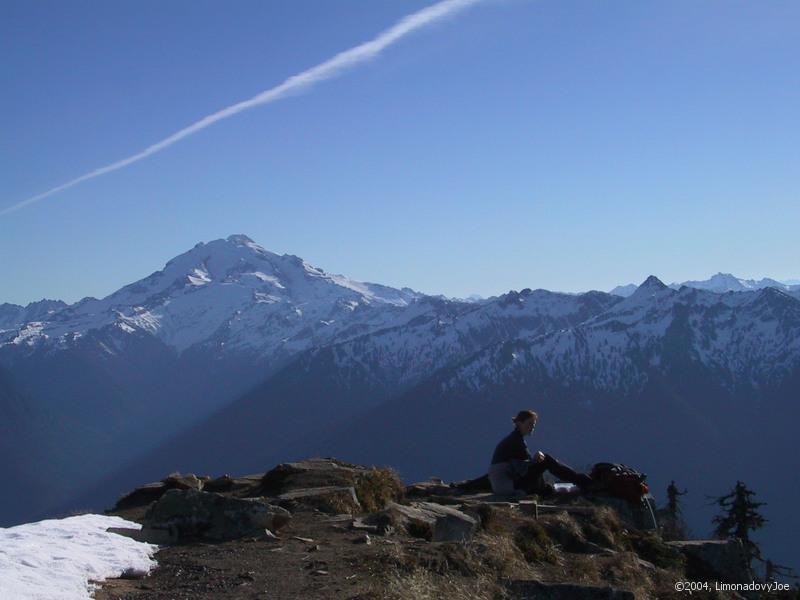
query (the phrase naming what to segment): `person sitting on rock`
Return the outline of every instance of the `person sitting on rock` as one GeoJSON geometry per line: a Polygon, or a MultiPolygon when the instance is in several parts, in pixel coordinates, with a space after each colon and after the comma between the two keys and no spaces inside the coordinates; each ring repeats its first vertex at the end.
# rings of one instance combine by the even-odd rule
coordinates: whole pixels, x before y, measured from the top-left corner
{"type": "Polygon", "coordinates": [[[537,451],[535,455],[530,454],[524,437],[531,434],[538,420],[538,414],[531,410],[521,410],[512,420],[515,429],[497,445],[493,455],[488,475],[493,492],[499,494],[512,494],[519,490],[525,493],[552,493],[554,487],[544,482],[543,474],[546,470],[559,479],[576,485],[583,489],[590,485],[592,481],[588,475],[579,473],[547,454],[537,451]]]}

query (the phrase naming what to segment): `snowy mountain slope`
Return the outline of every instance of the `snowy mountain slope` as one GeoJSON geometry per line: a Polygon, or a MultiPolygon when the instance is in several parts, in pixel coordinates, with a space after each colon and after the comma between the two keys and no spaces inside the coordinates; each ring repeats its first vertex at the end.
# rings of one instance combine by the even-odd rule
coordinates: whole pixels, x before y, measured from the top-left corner
{"type": "Polygon", "coordinates": [[[510,429],[508,417],[523,407],[535,408],[543,419],[531,448],[542,448],[579,467],[603,460],[631,464],[650,474],[652,488],[661,492],[673,478],[692,489],[694,504],[686,507],[692,528],[709,528],[710,510],[703,498],[726,491],[736,479],[747,480],[771,506],[771,516],[783,526],[765,535],[765,549],[790,563],[795,542],[790,532],[800,526],[795,507],[800,498],[800,486],[790,475],[800,467],[795,449],[796,425],[800,410],[800,301],[776,289],[722,294],[689,288],[673,290],[651,277],[631,297],[579,325],[554,332],[505,341],[432,375],[429,379],[341,427],[293,449],[297,454],[335,455],[346,460],[391,464],[410,480],[436,475],[453,480],[482,474],[496,442],[510,429]]]}
{"type": "Polygon", "coordinates": [[[274,460],[286,460],[286,451],[301,439],[312,437],[349,421],[426,379],[438,369],[463,360],[487,346],[517,335],[530,335],[577,324],[617,303],[619,298],[595,292],[579,296],[527,290],[513,292],[477,306],[430,297],[418,301],[423,313],[406,323],[303,353],[297,359],[226,407],[105,481],[99,487],[75,502],[83,504],[110,492],[121,492],[140,480],[156,476],[162,469],[214,472],[220,469],[255,470],[274,460]],[[224,444],[209,443],[214,439],[229,440],[224,444]]]}
{"type": "Polygon", "coordinates": [[[654,277],[650,277],[629,297],[606,312],[574,328],[513,341],[493,353],[487,353],[464,367],[452,379],[477,389],[489,380],[497,380],[533,369],[542,371],[552,378],[577,382],[589,381],[595,389],[641,389],[647,381],[649,372],[658,369],[666,354],[680,349],[688,358],[717,373],[724,384],[730,387],[770,385],[800,365],[800,301],[771,287],[755,292],[721,294],[685,287],[677,291],[666,286],[654,277]]]}
{"type": "MultiPolygon", "coordinates": [[[[235,236],[199,245],[168,262],[163,269],[100,300],[88,298],[69,306],[58,303],[4,308],[8,322],[20,320],[26,314],[37,318],[0,333],[0,365],[11,371],[31,410],[46,415],[36,424],[37,438],[50,453],[21,453],[16,467],[43,481],[31,482],[28,519],[36,517],[55,496],[64,499],[92,479],[97,479],[230,402],[304,350],[411,320],[430,309],[416,292],[355,281],[314,268],[295,256],[271,254],[244,236],[235,236]],[[39,494],[39,483],[52,493],[39,494]]],[[[0,522],[9,523],[9,514],[0,512],[0,522]]],[[[1,474],[7,474],[13,465],[3,464],[1,474]]]]}
{"type": "MultiPolygon", "coordinates": [[[[217,469],[263,470],[273,462],[311,454],[333,454],[360,462],[382,462],[419,470],[405,475],[476,476],[511,413],[529,404],[558,423],[557,435],[542,438],[556,451],[574,451],[570,459],[608,458],[625,461],[626,453],[657,442],[645,459],[654,473],[666,473],[671,461],[667,432],[680,432],[682,461],[699,452],[710,469],[725,463],[744,440],[759,447],[759,460],[774,460],[786,451],[785,416],[797,413],[800,302],[795,295],[771,288],[720,293],[688,287],[674,290],[652,277],[626,299],[597,292],[579,295],[523,290],[472,304],[354,281],[316,269],[296,257],[271,254],[241,235],[200,245],[167,263],[164,269],[103,299],[87,299],[0,334],[0,363],[14,374],[14,386],[46,422],[35,431],[49,453],[4,476],[48,474],[28,483],[31,497],[40,489],[57,490],[63,498],[103,477],[101,485],[78,503],[113,500],[113,495],[173,469],[217,473],[217,469]],[[776,431],[765,441],[746,429],[753,424],[776,431]]],[[[748,455],[735,464],[753,465],[748,455]]]]}
{"type": "MultiPolygon", "coordinates": [[[[668,287],[677,290],[685,286],[719,293],[749,291],[754,291],[770,287],[786,292],[797,291],[799,286],[769,278],[764,278],[757,280],[738,278],[731,274],[719,273],[705,280],[685,281],[681,283],[672,283],[668,287]]],[[[625,297],[634,293],[637,287],[634,283],[622,286],[617,286],[609,293],[625,297]]]]}
{"type": "Polygon", "coordinates": [[[721,273],[717,273],[707,280],[697,281],[687,281],[679,284],[675,282],[669,286],[675,289],[685,286],[712,291],[719,293],[723,293],[731,291],[746,291],[763,289],[769,287],[773,287],[785,291],[789,290],[789,286],[785,284],[770,278],[763,278],[759,280],[746,279],[738,278],[731,274],[721,273]]]}
{"type": "Polygon", "coordinates": [[[0,334],[5,330],[15,329],[26,323],[34,321],[43,321],[48,319],[53,314],[69,306],[61,300],[49,300],[45,299],[40,301],[30,303],[25,307],[18,305],[6,303],[0,304],[0,334]]]}
{"type": "Polygon", "coordinates": [[[538,335],[576,325],[613,305],[618,299],[595,291],[580,296],[526,289],[518,293],[513,291],[472,310],[460,312],[449,319],[438,317],[384,330],[366,338],[359,339],[357,344],[340,344],[333,349],[339,373],[346,373],[349,366],[355,363],[371,365],[373,371],[387,378],[385,383],[392,387],[413,384],[445,366],[462,360],[488,346],[510,338],[538,335]]]}
{"type": "MultiPolygon", "coordinates": [[[[268,252],[243,235],[234,235],[226,239],[199,244],[189,251],[169,261],[163,269],[100,300],[89,298],[24,324],[16,330],[0,333],[0,346],[9,345],[65,349],[90,332],[113,329],[128,334],[138,331],[151,334],[179,353],[201,343],[216,353],[235,352],[255,353],[265,358],[293,353],[327,342],[388,325],[421,295],[409,289],[398,290],[384,286],[354,281],[342,276],[329,274],[310,265],[298,257],[268,252]]],[[[5,321],[20,320],[10,315],[5,321]]]]}

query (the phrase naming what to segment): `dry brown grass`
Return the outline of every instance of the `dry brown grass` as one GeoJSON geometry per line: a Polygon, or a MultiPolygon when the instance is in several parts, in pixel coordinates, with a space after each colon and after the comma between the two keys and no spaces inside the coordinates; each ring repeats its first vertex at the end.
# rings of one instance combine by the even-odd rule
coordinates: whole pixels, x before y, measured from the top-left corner
{"type": "Polygon", "coordinates": [[[383,576],[379,585],[372,590],[375,597],[393,600],[443,599],[466,600],[501,600],[507,597],[506,590],[500,579],[497,567],[501,565],[506,570],[510,554],[512,563],[524,564],[513,544],[509,546],[483,535],[480,540],[464,543],[447,543],[395,545],[385,549],[381,562],[383,576]]]}
{"type": "Polygon", "coordinates": [[[558,561],[558,553],[555,545],[550,537],[546,528],[541,523],[534,521],[519,526],[513,534],[513,541],[528,562],[532,563],[541,562],[554,563],[558,561]]]}
{"type": "Polygon", "coordinates": [[[574,517],[565,512],[552,515],[540,521],[551,541],[553,545],[566,552],[581,552],[586,545],[586,541],[581,528],[574,517]]]}
{"type": "Polygon", "coordinates": [[[499,600],[507,597],[505,590],[494,581],[485,577],[476,577],[471,579],[455,578],[437,574],[421,569],[417,569],[408,574],[395,572],[388,575],[383,593],[380,597],[393,600],[440,600],[444,599],[459,600],[499,600]]]}
{"type": "Polygon", "coordinates": [[[684,556],[676,549],[666,544],[660,536],[653,532],[641,531],[631,531],[628,536],[630,540],[632,549],[643,559],[652,563],[656,566],[666,569],[673,569],[682,571],[685,567],[686,561],[684,556]]]}
{"type": "Polygon", "coordinates": [[[511,579],[530,579],[598,586],[611,586],[633,592],[638,600],[669,598],[675,582],[685,576],[681,562],[663,554],[666,544],[655,534],[626,530],[613,509],[602,509],[591,515],[561,513],[543,516],[539,519],[514,511],[495,509],[483,521],[483,527],[470,543],[426,543],[419,540],[387,547],[377,572],[382,573],[380,593],[373,597],[397,600],[435,598],[502,598],[506,591],[504,582],[511,579]],[[615,551],[605,554],[594,552],[589,541],[615,551]]]}
{"type": "Polygon", "coordinates": [[[373,512],[383,509],[390,501],[400,502],[404,495],[404,485],[395,471],[387,468],[373,467],[367,471],[358,475],[354,484],[356,494],[365,512],[373,512]]]}
{"type": "Polygon", "coordinates": [[[485,565],[488,570],[503,578],[524,578],[531,577],[535,573],[521,551],[509,536],[485,534],[479,536],[472,542],[475,552],[485,565]]]}
{"type": "Polygon", "coordinates": [[[606,548],[621,550],[630,549],[630,543],[627,536],[627,529],[620,519],[618,513],[610,507],[600,507],[583,518],[581,524],[582,532],[587,540],[606,548]]]}

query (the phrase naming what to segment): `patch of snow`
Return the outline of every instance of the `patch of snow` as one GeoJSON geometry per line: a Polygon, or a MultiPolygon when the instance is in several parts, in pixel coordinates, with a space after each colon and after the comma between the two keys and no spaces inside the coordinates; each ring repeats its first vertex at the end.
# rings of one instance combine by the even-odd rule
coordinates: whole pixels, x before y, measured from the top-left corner
{"type": "Polygon", "coordinates": [[[257,303],[263,303],[272,304],[281,302],[280,298],[274,295],[260,292],[255,292],[254,297],[257,303]]]}
{"type": "Polygon", "coordinates": [[[60,519],[42,521],[0,529],[0,598],[19,600],[88,600],[96,587],[89,581],[99,581],[120,576],[125,570],[146,573],[156,566],[153,556],[159,547],[106,531],[108,527],[141,528],[138,524],[113,516],[88,514],[60,519]]]}
{"type": "Polygon", "coordinates": [[[285,289],[285,286],[281,284],[281,283],[277,277],[269,275],[259,271],[257,271],[252,273],[252,275],[261,281],[264,282],[270,283],[277,287],[281,289],[285,289]]]}
{"type": "Polygon", "coordinates": [[[126,333],[132,333],[136,330],[135,329],[123,321],[117,323],[117,327],[126,333]]]}
{"type": "Polygon", "coordinates": [[[38,339],[42,338],[47,339],[48,337],[43,331],[46,323],[40,322],[31,322],[24,326],[18,333],[11,343],[18,345],[22,344],[33,345],[38,339]]]}
{"type": "Polygon", "coordinates": [[[207,271],[203,269],[198,268],[194,268],[191,272],[192,274],[188,275],[188,279],[192,286],[200,286],[208,284],[212,281],[207,271]]]}

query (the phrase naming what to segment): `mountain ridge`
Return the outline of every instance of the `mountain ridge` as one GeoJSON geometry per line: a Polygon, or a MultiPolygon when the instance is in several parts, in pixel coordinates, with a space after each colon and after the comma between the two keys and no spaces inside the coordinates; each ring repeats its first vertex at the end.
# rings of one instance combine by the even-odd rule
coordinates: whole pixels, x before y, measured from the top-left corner
{"type": "MultiPolygon", "coordinates": [[[[103,500],[166,470],[212,471],[221,467],[254,472],[266,462],[311,455],[334,455],[358,462],[387,462],[420,478],[435,474],[456,477],[477,476],[510,414],[530,404],[555,427],[538,435],[544,448],[572,460],[612,459],[651,469],[657,479],[669,476],[671,439],[666,432],[682,432],[677,454],[691,463],[690,451],[703,456],[696,469],[718,469],[719,476],[692,474],[691,486],[707,486],[725,476],[743,478],[724,462],[745,440],[757,449],[735,463],[762,477],[757,460],[791,470],[788,427],[797,409],[790,401],[800,391],[800,297],[772,287],[723,293],[686,286],[674,289],[650,275],[627,299],[602,292],[567,294],[527,288],[476,302],[465,302],[333,276],[292,255],[273,255],[242,235],[198,245],[167,263],[165,268],[100,300],[88,299],[0,336],[0,366],[13,373],[20,394],[43,419],[37,438],[62,451],[32,457],[11,447],[9,459],[34,478],[28,489],[31,499],[12,519],[67,510],[103,500]],[[746,427],[773,429],[768,440],[746,427]],[[41,486],[49,490],[49,498],[37,495],[41,486]],[[69,331],[72,321],[84,329],[69,331]]],[[[786,501],[768,499],[781,512],[786,501]]]]}

